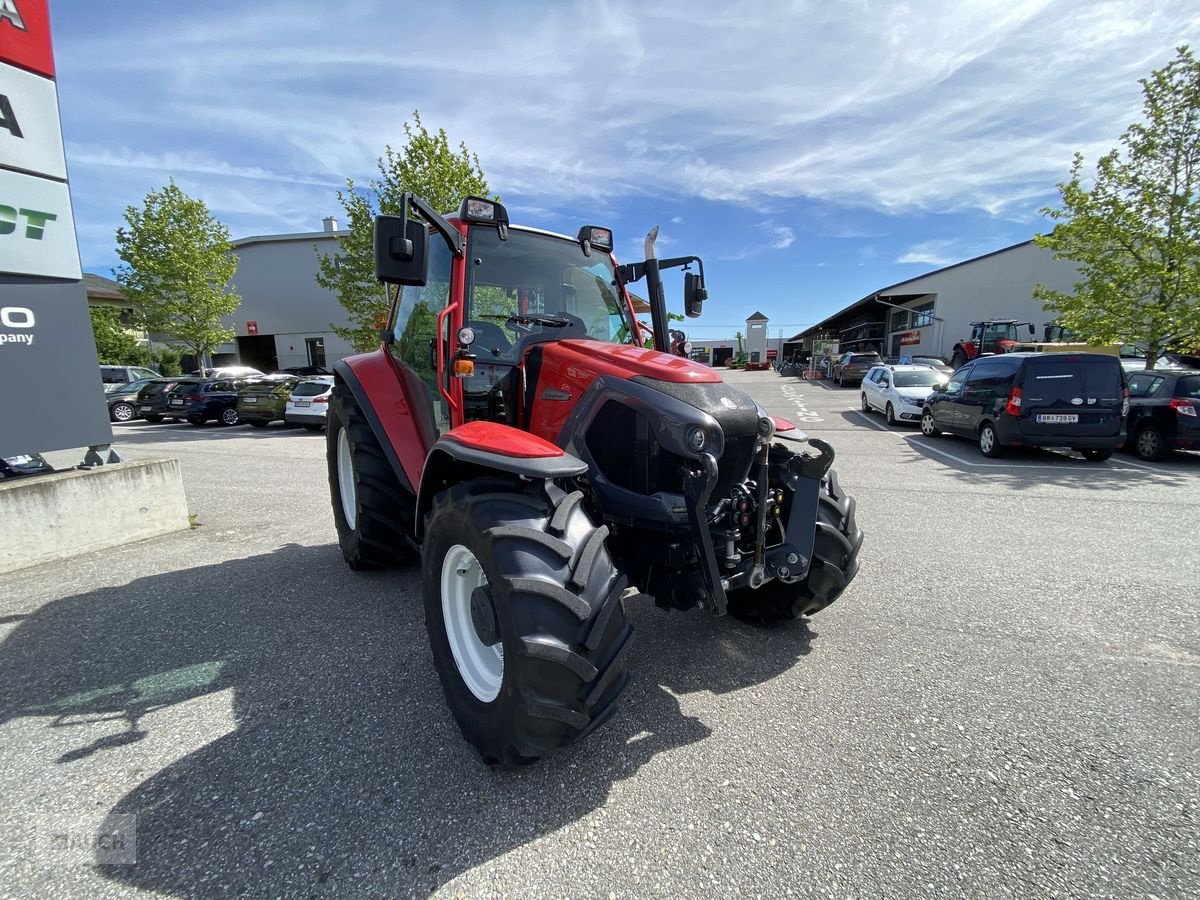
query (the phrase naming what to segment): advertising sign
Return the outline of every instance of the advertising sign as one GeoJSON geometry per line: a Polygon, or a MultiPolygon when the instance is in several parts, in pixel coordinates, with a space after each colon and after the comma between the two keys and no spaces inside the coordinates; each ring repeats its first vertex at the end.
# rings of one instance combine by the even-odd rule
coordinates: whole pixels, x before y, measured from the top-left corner
{"type": "Polygon", "coordinates": [[[4,423],[0,430],[0,457],[110,444],[112,433],[102,389],[77,244],[63,148],[46,0],[0,0],[0,384],[5,385],[4,423]]]}
{"type": "Polygon", "coordinates": [[[69,191],[66,183],[0,169],[0,272],[58,278],[81,279],[81,272],[69,191]]]}
{"type": "Polygon", "coordinates": [[[51,78],[55,75],[52,50],[47,0],[0,0],[0,61],[19,66],[51,78]]]}
{"type": "Polygon", "coordinates": [[[247,335],[254,336],[258,334],[258,326],[257,321],[252,320],[246,322],[247,335]]]}
{"type": "MultiPolygon", "coordinates": [[[[55,82],[9,65],[0,64],[0,161],[4,166],[61,180],[67,177],[60,124],[58,101],[55,82]]],[[[0,35],[5,26],[0,23],[0,35]]]]}
{"type": "Polygon", "coordinates": [[[922,339],[922,332],[919,330],[909,330],[900,334],[900,345],[913,345],[920,344],[922,339]]]}

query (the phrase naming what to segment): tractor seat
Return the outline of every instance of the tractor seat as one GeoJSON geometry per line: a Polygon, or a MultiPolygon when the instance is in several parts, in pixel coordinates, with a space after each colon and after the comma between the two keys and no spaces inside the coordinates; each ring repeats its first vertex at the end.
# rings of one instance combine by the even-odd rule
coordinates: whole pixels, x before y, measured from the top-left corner
{"type": "Polygon", "coordinates": [[[502,328],[498,324],[488,321],[472,320],[467,323],[475,332],[476,338],[472,350],[495,357],[507,354],[512,345],[502,328]]]}

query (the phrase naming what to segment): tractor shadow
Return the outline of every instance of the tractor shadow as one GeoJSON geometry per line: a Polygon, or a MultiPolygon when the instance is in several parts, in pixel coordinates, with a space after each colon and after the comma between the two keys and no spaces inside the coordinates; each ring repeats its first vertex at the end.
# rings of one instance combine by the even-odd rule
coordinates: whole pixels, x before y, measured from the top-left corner
{"type": "MultiPolygon", "coordinates": [[[[462,739],[443,702],[426,643],[417,569],[355,575],[345,569],[336,546],[292,546],[258,556],[149,577],[55,601],[19,621],[0,647],[0,722],[31,715],[72,738],[28,765],[52,783],[84,759],[121,779],[138,770],[154,773],[127,792],[110,813],[137,815],[137,865],[102,867],[103,876],[127,885],[179,896],[226,894],[274,895],[426,894],[465,871],[582,818],[605,804],[613,785],[636,774],[653,757],[693,745],[712,734],[708,725],[683,711],[677,696],[699,691],[730,692],[771,679],[798,663],[815,635],[801,622],[770,629],[699,613],[665,613],[639,603],[630,607],[638,638],[630,665],[634,677],[618,715],[587,740],[518,773],[489,769],[462,739]],[[232,730],[196,720],[185,704],[221,692],[232,698],[232,730]],[[162,769],[137,757],[146,740],[208,742],[162,769]]],[[[76,769],[81,794],[89,790],[82,770],[76,769]]]]}

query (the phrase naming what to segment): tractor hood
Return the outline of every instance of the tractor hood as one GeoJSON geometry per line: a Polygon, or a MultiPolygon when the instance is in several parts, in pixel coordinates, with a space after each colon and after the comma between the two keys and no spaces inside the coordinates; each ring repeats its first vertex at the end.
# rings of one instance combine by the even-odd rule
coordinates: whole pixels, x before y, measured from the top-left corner
{"type": "Polygon", "coordinates": [[[599,375],[611,375],[627,378],[639,376],[650,379],[674,383],[720,383],[721,379],[718,373],[710,367],[671,354],[637,347],[600,341],[568,339],[542,345],[545,363],[554,367],[573,370],[571,380],[588,383],[599,375]]]}

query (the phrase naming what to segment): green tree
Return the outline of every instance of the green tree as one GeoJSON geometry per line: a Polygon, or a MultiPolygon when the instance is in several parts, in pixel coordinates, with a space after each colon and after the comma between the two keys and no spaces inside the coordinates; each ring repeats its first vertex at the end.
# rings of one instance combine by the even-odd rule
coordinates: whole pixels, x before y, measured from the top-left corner
{"type": "Polygon", "coordinates": [[[111,306],[89,306],[89,310],[98,360],[101,365],[137,365],[141,363],[137,360],[139,347],[136,339],[126,330],[126,326],[120,321],[121,309],[111,306]]]}
{"type": "Polygon", "coordinates": [[[1043,213],[1058,223],[1051,233],[1035,237],[1035,243],[1078,265],[1080,278],[1072,295],[1038,286],[1033,293],[1057,315],[1058,321],[1086,341],[1097,343],[1137,342],[1147,345],[1147,367],[1152,367],[1163,348],[1194,346],[1200,339],[1200,64],[1186,45],[1168,65],[1142,80],[1144,121],[1130,125],[1121,138],[1124,150],[1114,149],[1099,159],[1090,188],[1084,184],[1083,155],[1075,154],[1070,181],[1059,185],[1063,207],[1043,209],[1043,213]]]}
{"type": "Polygon", "coordinates": [[[348,233],[340,238],[337,252],[325,255],[314,247],[318,257],[317,284],[336,293],[351,322],[349,326],[332,325],[334,331],[361,352],[379,344],[378,332],[389,305],[385,289],[374,277],[373,224],[376,214],[399,215],[401,195],[408,190],[420,194],[436,211],[454,210],[465,196],[488,196],[489,188],[477,155],[470,152],[464,142],[454,151],[443,128],[431,133],[423,124],[418,111],[413,113],[413,123],[403,123],[407,143],[398,151],[387,145],[383,156],[377,160],[380,178],[370,180],[365,191],[348,178],[345,189],[336,195],[345,212],[348,233]]]}
{"type": "Polygon", "coordinates": [[[220,344],[233,338],[235,332],[221,324],[221,318],[235,313],[241,299],[229,284],[237,268],[237,257],[232,253],[228,229],[211,215],[203,201],[189,197],[172,180],[164,189],[148,193],[141,208],[127,206],[124,217],[128,226],[117,229],[118,254],[123,263],[113,274],[146,330],[164,333],[178,341],[200,360],[205,358],[220,344]]]}

